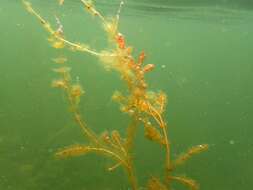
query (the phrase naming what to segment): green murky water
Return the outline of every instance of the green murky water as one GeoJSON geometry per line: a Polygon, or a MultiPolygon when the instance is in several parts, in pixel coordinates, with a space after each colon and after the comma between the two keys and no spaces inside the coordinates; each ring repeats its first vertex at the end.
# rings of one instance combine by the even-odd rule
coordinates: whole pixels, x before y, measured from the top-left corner
{"type": "MultiPolygon", "coordinates": [[[[173,157],[195,144],[208,143],[210,147],[209,151],[195,157],[177,171],[182,173],[197,180],[201,185],[201,190],[251,190],[253,185],[252,179],[253,171],[253,142],[252,138],[253,112],[253,21],[253,13],[250,7],[251,2],[244,1],[244,5],[234,1],[210,4],[188,3],[182,1],[175,3],[159,1],[127,1],[122,11],[120,26],[120,30],[134,47],[137,53],[143,49],[148,53],[147,62],[156,64],[155,70],[146,76],[151,88],[165,91],[169,98],[166,115],[170,130],[169,135],[171,139],[173,157]]],[[[60,55],[67,56],[74,76],[83,84],[86,93],[81,102],[81,109],[87,122],[97,133],[106,130],[117,129],[123,133],[128,119],[126,115],[119,113],[117,104],[111,101],[112,92],[123,87],[117,73],[105,71],[95,58],[85,54],[63,50],[57,51],[49,46],[46,33],[35,18],[26,12],[19,1],[1,0],[0,5],[0,151],[0,190],[127,190],[129,186],[121,169],[111,173],[106,172],[106,167],[111,166],[111,162],[106,159],[91,155],[64,160],[56,160],[53,155],[57,149],[74,143],[81,143],[85,141],[82,136],[79,129],[71,119],[65,99],[61,92],[50,87],[51,81],[58,76],[51,70],[55,67],[51,59],[60,55]]],[[[65,32],[70,40],[85,42],[98,49],[106,48],[106,39],[98,21],[87,14],[82,10],[78,1],[66,1],[63,7],[58,7],[56,1],[40,1],[32,0],[34,7],[51,22],[55,22],[54,15],[61,17],[65,32]]],[[[161,171],[164,155],[160,148],[144,139],[143,131],[140,127],[134,153],[139,183],[144,184],[151,174],[157,175],[161,171]]],[[[118,6],[117,2],[97,1],[97,7],[107,15],[114,15],[118,6]]],[[[187,189],[182,186],[174,186],[176,190],[187,189]]]]}

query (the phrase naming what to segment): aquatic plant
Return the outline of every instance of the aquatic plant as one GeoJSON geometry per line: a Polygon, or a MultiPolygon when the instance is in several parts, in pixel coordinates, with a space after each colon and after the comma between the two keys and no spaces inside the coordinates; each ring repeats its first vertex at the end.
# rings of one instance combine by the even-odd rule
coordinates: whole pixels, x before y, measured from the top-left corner
{"type": "MultiPolygon", "coordinates": [[[[22,0],[26,10],[36,17],[44,28],[49,34],[48,42],[56,49],[67,48],[73,51],[78,51],[87,53],[97,57],[107,70],[113,70],[117,71],[127,87],[127,92],[124,93],[119,91],[114,92],[112,99],[120,105],[120,111],[128,114],[131,119],[126,128],[125,138],[116,129],[110,132],[105,131],[101,134],[96,134],[85,122],[79,109],[80,99],[84,94],[84,90],[79,82],[73,82],[70,72],[70,68],[65,66],[53,70],[59,75],[59,79],[52,81],[52,87],[62,89],[66,96],[74,119],[89,142],[88,144],[77,144],[66,147],[55,153],[56,158],[65,158],[85,155],[91,153],[97,153],[97,155],[104,156],[114,161],[114,165],[108,168],[108,171],[112,171],[120,167],[124,169],[127,175],[132,190],[136,190],[140,187],[137,182],[137,178],[134,167],[133,146],[134,140],[137,138],[136,133],[138,126],[144,126],[145,137],[151,141],[160,145],[161,149],[165,150],[164,169],[164,178],[160,179],[155,176],[151,176],[146,185],[146,189],[151,190],[171,190],[171,182],[175,181],[183,184],[193,190],[198,190],[198,184],[192,179],[182,176],[175,176],[173,173],[176,167],[184,163],[194,155],[199,153],[208,149],[208,145],[204,144],[192,147],[173,161],[171,159],[171,146],[168,135],[168,127],[164,118],[164,114],[166,106],[167,98],[166,94],[161,91],[153,91],[149,90],[147,81],[145,79],[145,75],[153,70],[155,66],[152,64],[144,64],[146,55],[143,50],[136,59],[132,54],[133,48],[127,44],[125,36],[119,32],[118,27],[121,9],[123,5],[122,1],[115,17],[110,19],[103,16],[95,7],[91,1],[85,0],[80,0],[86,11],[90,14],[100,19],[104,30],[107,34],[111,49],[100,51],[92,50],[88,45],[77,42],[72,42],[65,37],[62,25],[59,18],[56,17],[57,28],[55,30],[49,22],[42,17],[32,6],[30,2],[22,0]]],[[[63,57],[59,57],[52,60],[60,65],[65,64],[67,58],[63,57]]],[[[63,5],[64,1],[60,0],[58,4],[63,5]]]]}

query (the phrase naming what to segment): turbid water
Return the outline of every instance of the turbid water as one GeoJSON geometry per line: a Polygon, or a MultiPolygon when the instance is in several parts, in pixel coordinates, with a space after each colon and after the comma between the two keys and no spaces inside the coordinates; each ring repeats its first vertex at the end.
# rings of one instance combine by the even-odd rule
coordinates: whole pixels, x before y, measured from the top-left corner
{"type": "MultiPolygon", "coordinates": [[[[198,180],[202,190],[251,190],[253,185],[252,177],[253,173],[253,142],[252,138],[253,112],[253,15],[251,1],[216,1],[211,4],[197,1],[191,3],[183,1],[174,2],[162,1],[129,1],[125,2],[120,19],[120,30],[127,38],[129,44],[133,45],[137,53],[144,49],[147,54],[147,62],[157,65],[155,70],[146,76],[151,89],[165,91],[168,95],[166,118],[169,126],[173,157],[195,144],[207,143],[210,147],[208,151],[193,158],[177,171],[198,180]]],[[[20,1],[1,0],[0,5],[0,148],[0,190],[128,190],[129,186],[121,169],[108,174],[105,167],[111,164],[108,160],[91,155],[63,160],[56,160],[53,155],[57,149],[74,143],[83,143],[83,138],[79,129],[71,119],[66,101],[61,92],[50,87],[53,79],[58,77],[51,71],[54,66],[51,59],[64,54],[68,59],[75,77],[83,84],[86,92],[81,104],[81,108],[87,122],[97,132],[114,129],[123,132],[127,116],[119,112],[118,105],[110,100],[112,92],[123,87],[120,78],[115,72],[105,71],[98,60],[86,54],[76,53],[66,50],[57,51],[48,45],[46,33],[35,18],[26,12],[20,1]]],[[[59,7],[56,1],[33,1],[33,6],[51,22],[55,22],[54,15],[60,16],[68,38],[84,42],[99,50],[106,48],[106,38],[98,21],[83,11],[78,1],[65,1],[64,6],[59,7]]],[[[151,174],[155,175],[160,172],[164,156],[159,147],[145,140],[140,129],[134,155],[140,184],[144,184],[151,174]]],[[[114,15],[118,6],[118,1],[97,1],[97,6],[106,16],[114,15]]],[[[182,186],[174,186],[175,190],[187,189],[182,186]]]]}

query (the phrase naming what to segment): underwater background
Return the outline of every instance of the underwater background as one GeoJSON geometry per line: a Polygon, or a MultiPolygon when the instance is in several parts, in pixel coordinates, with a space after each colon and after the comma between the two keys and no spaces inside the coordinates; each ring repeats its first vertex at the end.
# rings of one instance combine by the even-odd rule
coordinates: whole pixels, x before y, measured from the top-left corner
{"type": "MultiPolygon", "coordinates": [[[[146,76],[152,90],[164,90],[168,95],[166,118],[169,126],[169,133],[174,157],[191,146],[204,143],[210,144],[209,150],[193,158],[177,171],[197,180],[202,190],[251,190],[253,186],[253,137],[253,22],[253,3],[249,0],[199,1],[127,0],[124,5],[120,19],[120,31],[126,36],[128,44],[132,45],[136,54],[143,50],[147,53],[146,63],[156,64],[155,70],[146,76]]],[[[66,100],[61,92],[51,87],[51,81],[57,77],[53,71],[54,65],[52,58],[63,55],[67,57],[72,74],[84,86],[85,94],[81,101],[81,110],[87,123],[97,132],[116,129],[123,133],[129,118],[120,112],[117,104],[111,101],[111,96],[114,91],[125,87],[117,73],[105,70],[97,59],[87,54],[65,50],[54,50],[47,42],[47,34],[35,18],[26,12],[20,0],[1,0],[0,5],[0,172],[0,190],[130,190],[122,169],[110,173],[105,170],[112,163],[106,159],[91,155],[63,160],[54,159],[55,150],[72,144],[85,142],[79,128],[72,120],[66,100]]],[[[33,7],[51,22],[55,22],[54,14],[61,18],[67,37],[74,41],[84,42],[99,50],[106,49],[106,37],[98,20],[92,17],[83,10],[78,0],[65,0],[64,6],[58,6],[58,1],[44,0],[31,0],[33,7]]],[[[134,154],[139,183],[145,184],[150,175],[159,175],[163,167],[164,154],[160,147],[146,140],[143,136],[143,129],[139,128],[134,154]]],[[[105,15],[114,16],[118,8],[119,1],[113,0],[96,0],[96,6],[105,15]]],[[[182,190],[187,188],[175,184],[174,190],[182,190]]]]}

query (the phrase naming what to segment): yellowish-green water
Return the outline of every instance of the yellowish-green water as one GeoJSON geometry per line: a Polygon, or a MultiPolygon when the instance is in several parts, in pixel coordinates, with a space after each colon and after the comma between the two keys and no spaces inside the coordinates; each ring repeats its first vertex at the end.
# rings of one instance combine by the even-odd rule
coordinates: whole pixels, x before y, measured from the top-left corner
{"type": "MultiPolygon", "coordinates": [[[[208,151],[194,158],[178,171],[197,180],[202,190],[251,190],[253,185],[252,178],[253,141],[251,136],[253,121],[253,52],[253,12],[246,1],[241,6],[233,1],[229,3],[200,4],[171,3],[142,1],[138,2],[129,1],[125,3],[121,14],[120,31],[126,35],[129,43],[133,45],[138,53],[143,49],[147,52],[147,62],[157,65],[154,71],[146,77],[152,89],[163,89],[169,96],[166,117],[170,129],[173,157],[195,144],[207,143],[211,146],[208,151]]],[[[122,124],[128,121],[127,117],[118,111],[118,105],[110,100],[112,92],[123,87],[117,73],[105,71],[95,58],[85,54],[63,50],[57,51],[50,47],[47,41],[47,35],[35,18],[26,12],[20,1],[1,0],[0,5],[0,145],[0,190],[128,190],[129,186],[121,169],[109,174],[105,168],[111,164],[108,160],[91,155],[65,160],[56,160],[53,156],[57,149],[68,145],[84,142],[79,129],[71,119],[65,99],[62,93],[50,87],[52,80],[57,77],[52,71],[53,67],[52,58],[62,55],[67,56],[77,80],[83,84],[86,93],[81,103],[81,108],[87,122],[97,132],[113,129],[124,131],[122,124]]],[[[58,7],[57,2],[33,0],[33,4],[48,20],[55,22],[54,15],[60,16],[69,39],[85,42],[98,49],[105,48],[106,40],[99,22],[85,13],[79,5],[78,1],[65,1],[64,7],[58,7]]],[[[140,128],[138,132],[140,137],[135,144],[135,155],[139,181],[144,184],[151,174],[158,174],[161,169],[164,155],[157,146],[149,142],[142,137],[143,130],[140,128]]],[[[97,1],[97,7],[108,15],[114,15],[118,6],[117,2],[97,1]]],[[[174,186],[175,190],[186,189],[182,186],[174,186]]]]}

